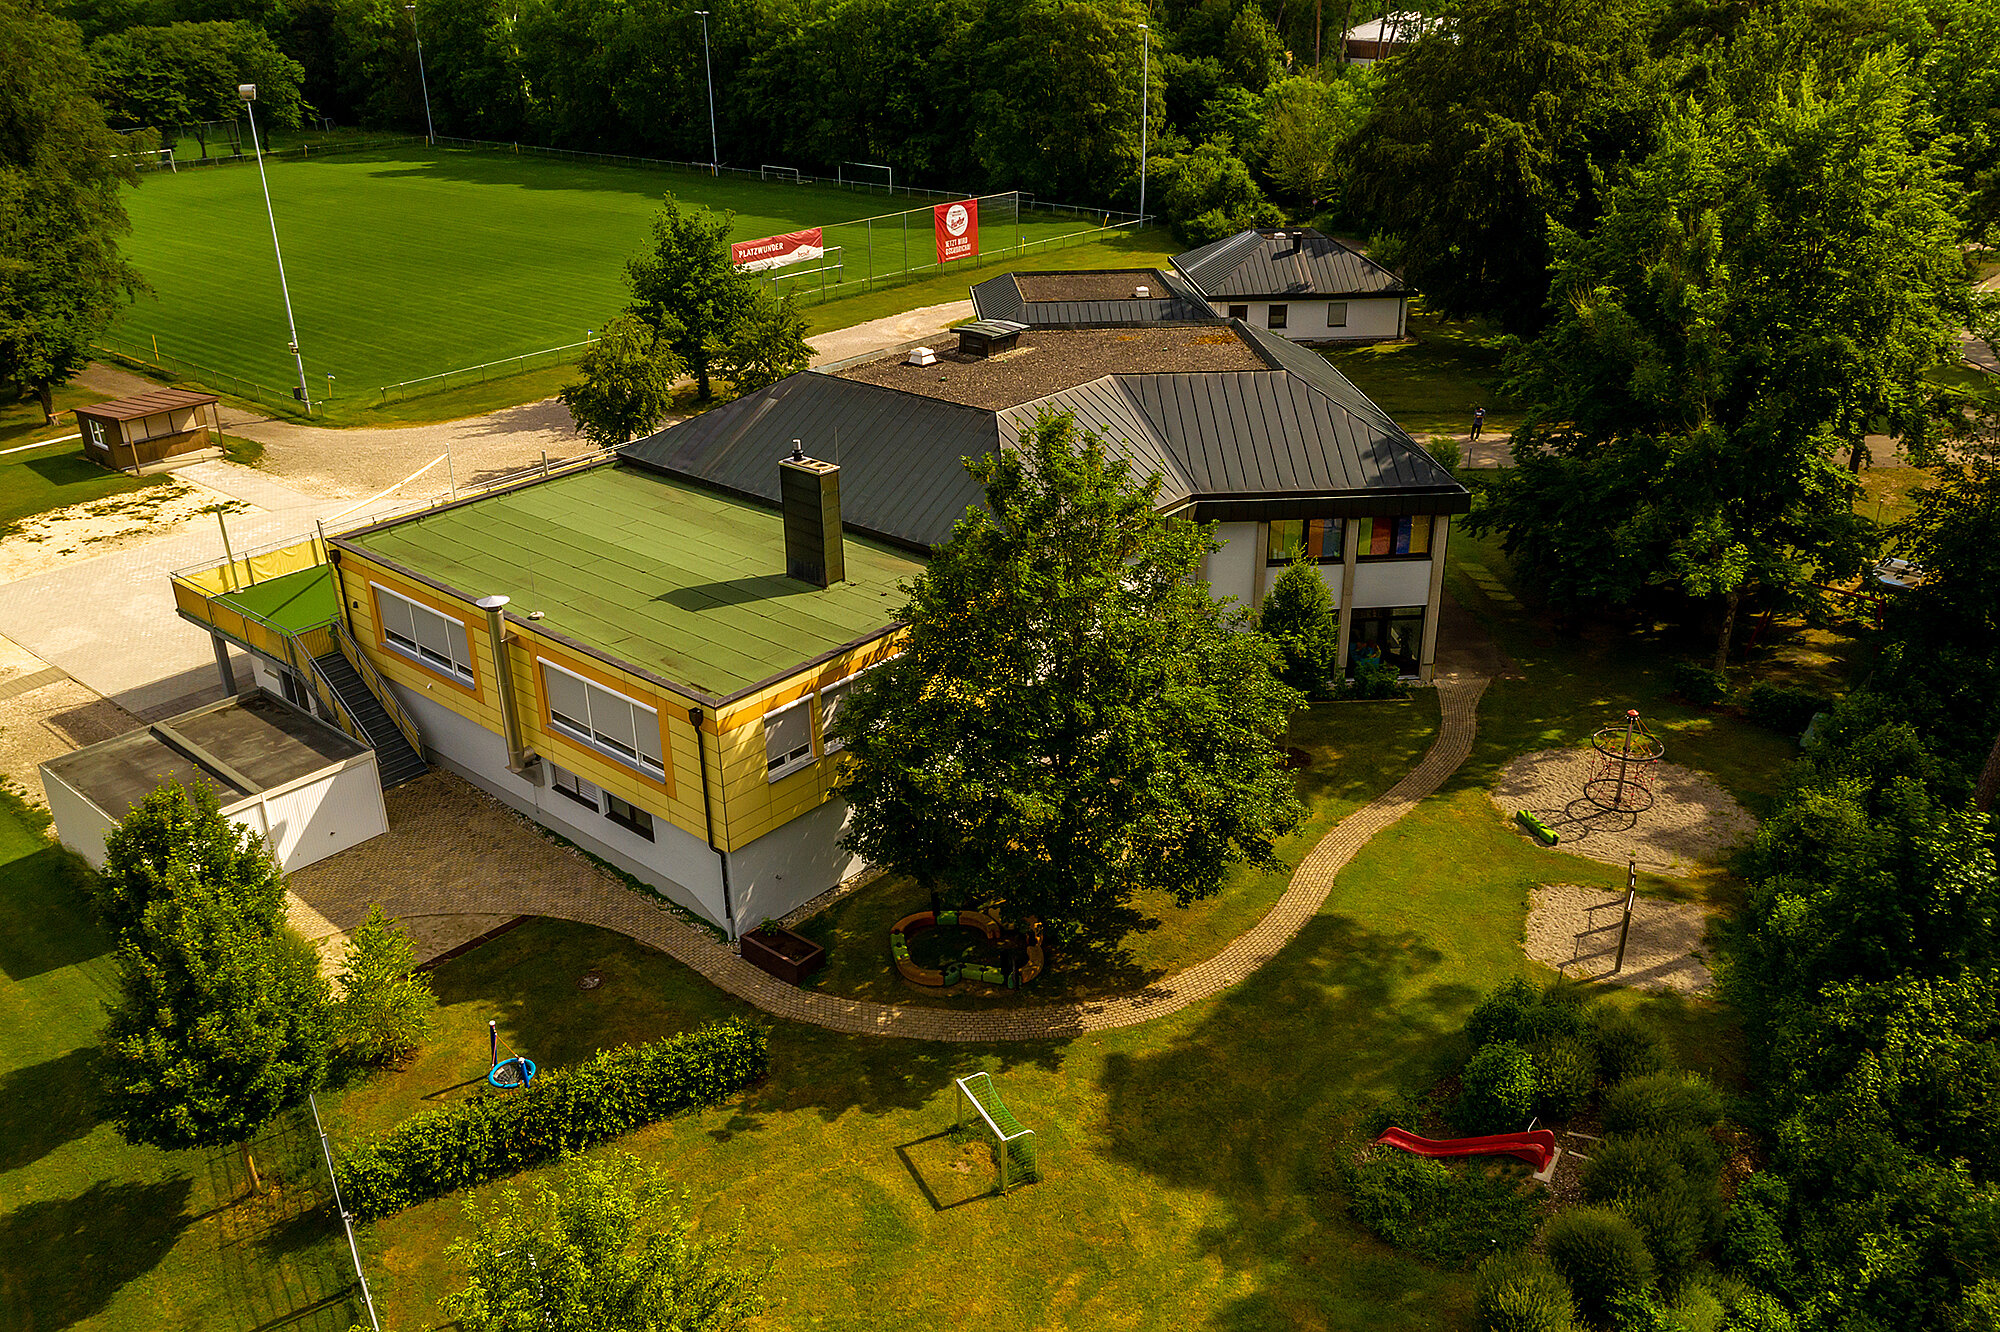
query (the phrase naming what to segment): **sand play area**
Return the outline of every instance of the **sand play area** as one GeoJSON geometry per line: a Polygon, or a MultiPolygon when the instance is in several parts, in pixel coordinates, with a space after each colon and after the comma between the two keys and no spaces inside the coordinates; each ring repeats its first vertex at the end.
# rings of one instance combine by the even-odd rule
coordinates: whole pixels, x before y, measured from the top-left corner
{"type": "Polygon", "coordinates": [[[1647,871],[1682,875],[1700,866],[1716,866],[1756,831],[1756,821],[1722,786],[1706,775],[1665,761],[1648,765],[1644,780],[1652,806],[1640,812],[1603,810],[1585,795],[1584,784],[1603,774],[1603,762],[1595,750],[1587,746],[1537,751],[1510,761],[1491,793],[1492,802],[1511,820],[1518,810],[1527,810],[1559,834],[1559,849],[1622,866],[1631,858],[1647,871]]]}
{"type": "Polygon", "coordinates": [[[1673,903],[1645,897],[1637,897],[1622,966],[1615,971],[1625,892],[1565,884],[1537,885],[1532,891],[1524,946],[1529,957],[1574,979],[1593,979],[1644,990],[1672,990],[1695,995],[1710,989],[1713,980],[1700,955],[1707,917],[1699,905],[1673,903]]]}

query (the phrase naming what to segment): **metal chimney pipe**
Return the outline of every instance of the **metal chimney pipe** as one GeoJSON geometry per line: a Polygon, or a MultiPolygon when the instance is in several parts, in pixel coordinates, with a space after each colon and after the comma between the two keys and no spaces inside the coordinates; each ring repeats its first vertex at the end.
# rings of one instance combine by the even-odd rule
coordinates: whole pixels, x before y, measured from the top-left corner
{"type": "Polygon", "coordinates": [[[526,751],[513,686],[511,664],[507,647],[508,637],[503,612],[511,599],[506,595],[492,595],[479,599],[476,605],[486,613],[495,666],[495,685],[499,698],[510,770],[520,775],[534,756],[526,751]]]}

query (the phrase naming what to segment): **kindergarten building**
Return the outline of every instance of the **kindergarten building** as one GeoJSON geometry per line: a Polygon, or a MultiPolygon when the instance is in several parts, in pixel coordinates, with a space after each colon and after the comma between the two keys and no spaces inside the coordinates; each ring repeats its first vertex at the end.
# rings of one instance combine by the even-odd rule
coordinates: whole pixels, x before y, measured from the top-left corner
{"type": "Polygon", "coordinates": [[[1342,659],[1377,654],[1420,681],[1432,673],[1445,545],[1468,492],[1322,357],[1240,320],[1223,322],[1197,307],[1188,321],[1046,329],[990,320],[967,327],[949,347],[907,349],[796,376],[598,458],[370,526],[174,577],[181,616],[253,655],[261,688],[367,742],[386,786],[442,765],[734,935],[794,909],[863,867],[837,845],[847,811],[836,793],[842,761],[829,729],[856,681],[897,650],[902,588],[980,494],[964,463],[1010,445],[1042,411],[1068,412],[1143,475],[1158,474],[1160,511],[1218,525],[1205,575],[1216,593],[1253,606],[1295,555],[1314,562],[1339,608],[1342,659]]]}

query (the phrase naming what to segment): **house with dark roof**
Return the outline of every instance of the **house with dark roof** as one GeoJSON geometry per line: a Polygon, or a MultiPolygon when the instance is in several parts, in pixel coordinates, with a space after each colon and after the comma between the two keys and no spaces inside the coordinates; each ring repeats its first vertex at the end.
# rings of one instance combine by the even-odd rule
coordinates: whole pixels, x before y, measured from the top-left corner
{"type": "MultiPolygon", "coordinates": [[[[1066,412],[1157,486],[1160,511],[1214,525],[1219,545],[1202,572],[1216,594],[1253,607],[1294,559],[1313,565],[1338,608],[1342,660],[1382,660],[1428,680],[1437,651],[1439,597],[1452,516],[1470,508],[1467,490],[1321,356],[1252,325],[1191,308],[1188,320],[979,320],[948,346],[903,349],[796,375],[592,460],[231,565],[174,575],[181,616],[260,659],[290,705],[315,711],[385,755],[384,783],[408,777],[402,756],[446,767],[732,934],[785,914],[865,868],[840,848],[839,741],[829,733],[847,691],[900,647],[900,589],[983,496],[965,463],[1012,446],[1042,412],[1066,412]]],[[[1043,286],[1022,274],[1014,288],[1025,305],[1186,299],[1082,284],[1043,286]]]]}
{"type": "Polygon", "coordinates": [[[1406,336],[1410,291],[1395,273],[1344,243],[1309,228],[1250,229],[1173,258],[1173,271],[1202,298],[1212,315],[1239,320],[1298,342],[1378,341],[1406,336]]]}

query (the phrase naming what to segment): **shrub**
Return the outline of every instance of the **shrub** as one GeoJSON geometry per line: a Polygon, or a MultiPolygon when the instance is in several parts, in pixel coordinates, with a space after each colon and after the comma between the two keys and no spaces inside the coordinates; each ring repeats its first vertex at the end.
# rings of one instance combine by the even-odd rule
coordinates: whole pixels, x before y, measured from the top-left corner
{"type": "Polygon", "coordinates": [[[1717,1181],[1721,1162],[1720,1152],[1706,1135],[1696,1132],[1609,1137],[1593,1149],[1582,1176],[1583,1195],[1592,1202],[1613,1204],[1630,1219],[1644,1237],[1664,1289],[1676,1292],[1702,1251],[1721,1229],[1722,1205],[1717,1181]]]}
{"type": "Polygon", "coordinates": [[[381,1065],[407,1055],[428,1037],[435,1024],[437,1002],[427,977],[416,970],[414,945],[410,937],[387,916],[377,904],[351,938],[340,978],[342,994],[335,1008],[342,1047],[350,1059],[362,1064],[381,1065]]]}
{"type": "Polygon", "coordinates": [[[1532,1051],[1536,1091],[1536,1113],[1545,1120],[1566,1121],[1581,1111],[1588,1101],[1596,1081],[1596,1060],[1590,1048],[1583,1040],[1559,1039],[1537,1045],[1532,1051]]]}
{"type": "Polygon", "coordinates": [[[1454,1110],[1455,1119],[1471,1133],[1503,1132],[1521,1128],[1532,1115],[1535,1093],[1535,1080],[1531,1056],[1525,1048],[1513,1042],[1496,1042],[1480,1047],[1461,1074],[1461,1093],[1454,1110]]]}
{"type": "Polygon", "coordinates": [[[1721,673],[1691,662],[1675,662],[1668,668],[1667,679],[1672,692],[1689,703],[1699,706],[1712,706],[1721,702],[1728,696],[1729,690],[1726,678],[1721,673]]]}
{"type": "Polygon", "coordinates": [[[1795,737],[1801,735],[1817,713],[1831,708],[1833,701],[1830,696],[1807,688],[1760,682],[1748,689],[1744,699],[1744,711],[1750,720],[1785,735],[1795,737]]]}
{"type": "Polygon", "coordinates": [[[1312,698],[1326,698],[1338,645],[1338,624],[1330,592],[1316,565],[1307,561],[1303,552],[1288,565],[1269,590],[1257,612],[1257,628],[1277,646],[1281,659],[1279,679],[1312,698]]]}
{"type": "Polygon", "coordinates": [[[1653,1256],[1663,1290],[1677,1292],[1717,1230],[1722,1206],[1712,1182],[1685,1180],[1678,1184],[1655,1192],[1634,1194],[1622,1200],[1619,1206],[1644,1237],[1648,1250],[1653,1256]]]}
{"type": "Polygon", "coordinates": [[[473,1186],[606,1141],[680,1111],[716,1103],[767,1073],[769,1037],[763,1030],[740,1021],[718,1023],[643,1046],[607,1050],[573,1067],[543,1073],[525,1090],[480,1096],[410,1117],[395,1128],[344,1153],[336,1166],[344,1201],[359,1219],[374,1219],[458,1189],[473,1186]]]}
{"type": "Polygon", "coordinates": [[[1561,1276],[1544,1260],[1522,1251],[1489,1257],[1478,1269],[1475,1299],[1476,1320],[1481,1332],[1572,1332],[1576,1325],[1574,1301],[1561,1276]]]}
{"type": "Polygon", "coordinates": [[[1614,1300],[1620,1295],[1642,1291],[1652,1282],[1654,1262],[1639,1231],[1627,1217],[1606,1207],[1571,1209],[1556,1216],[1543,1231],[1549,1263],[1565,1278],[1581,1316],[1595,1324],[1609,1323],[1614,1300]]]}
{"type": "Polygon", "coordinates": [[[1340,686],[1337,696],[1343,699],[1378,700],[1408,698],[1408,690],[1401,682],[1397,668],[1377,658],[1360,660],[1354,667],[1353,678],[1340,686]]]}
{"type": "Polygon", "coordinates": [[[1612,1009],[1602,1009],[1594,1014],[1588,1029],[1589,1040],[1597,1062],[1598,1072],[1606,1086],[1614,1086],[1631,1078],[1661,1072],[1669,1066],[1659,1035],[1628,1015],[1612,1009]]]}
{"type": "Polygon", "coordinates": [[[1768,1289],[1789,1290],[1795,1275],[1795,1263],[1785,1232],[1790,1206],[1789,1190],[1782,1177],[1762,1171],[1743,1180],[1729,1210],[1723,1236],[1723,1253],[1729,1265],[1768,1289]]]}
{"type": "Polygon", "coordinates": [[[1373,1139],[1390,1127],[1401,1127],[1415,1132],[1429,1113],[1430,1108],[1427,1098],[1419,1094],[1405,1091],[1374,1107],[1361,1118],[1360,1128],[1367,1138],[1373,1139]]]}
{"type": "Polygon", "coordinates": [[[1722,1095],[1707,1080],[1698,1075],[1664,1072],[1631,1077],[1608,1091],[1602,1101],[1603,1126],[1608,1134],[1669,1134],[1689,1130],[1707,1130],[1723,1119],[1722,1095]]]}
{"type": "Polygon", "coordinates": [[[1528,1037],[1529,1014],[1540,1002],[1540,992],[1526,979],[1516,977],[1502,983],[1481,1000],[1468,1017],[1464,1030],[1470,1045],[1475,1049],[1497,1042],[1525,1042],[1528,1037]]]}
{"type": "Polygon", "coordinates": [[[1795,1317],[1772,1295],[1758,1290],[1746,1290],[1726,1304],[1724,1332],[1795,1332],[1797,1325],[1795,1317]]]}
{"type": "Polygon", "coordinates": [[[1540,1202],[1534,1191],[1524,1187],[1522,1171],[1506,1167],[1494,1168],[1469,1164],[1453,1166],[1394,1150],[1385,1150],[1351,1169],[1346,1182],[1349,1212],[1357,1222],[1379,1238],[1439,1266],[1463,1266],[1472,1259],[1525,1244],[1533,1233],[1540,1202]]]}

